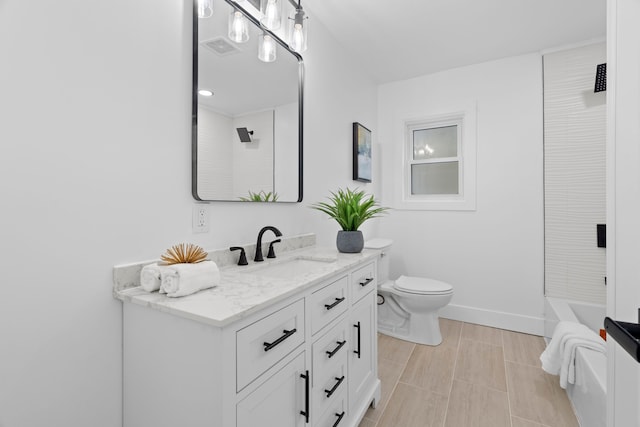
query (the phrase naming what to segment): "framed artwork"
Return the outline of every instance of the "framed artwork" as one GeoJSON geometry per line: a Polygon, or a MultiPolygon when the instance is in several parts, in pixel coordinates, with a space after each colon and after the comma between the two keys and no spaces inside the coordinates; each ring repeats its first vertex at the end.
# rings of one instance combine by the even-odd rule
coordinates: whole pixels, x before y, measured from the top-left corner
{"type": "Polygon", "coordinates": [[[364,182],[371,182],[371,160],[371,148],[372,142],[371,135],[371,131],[359,123],[355,122],[353,124],[353,180],[364,182]]]}

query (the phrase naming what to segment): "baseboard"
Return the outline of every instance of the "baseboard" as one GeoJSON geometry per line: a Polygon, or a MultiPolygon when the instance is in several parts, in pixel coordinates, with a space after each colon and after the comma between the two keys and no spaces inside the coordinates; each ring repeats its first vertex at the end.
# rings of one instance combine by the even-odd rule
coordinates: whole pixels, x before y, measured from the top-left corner
{"type": "Polygon", "coordinates": [[[451,304],[446,306],[439,311],[439,317],[466,322],[503,329],[535,335],[544,336],[544,318],[540,317],[525,316],[516,314],[483,309],[472,307],[451,304]]]}

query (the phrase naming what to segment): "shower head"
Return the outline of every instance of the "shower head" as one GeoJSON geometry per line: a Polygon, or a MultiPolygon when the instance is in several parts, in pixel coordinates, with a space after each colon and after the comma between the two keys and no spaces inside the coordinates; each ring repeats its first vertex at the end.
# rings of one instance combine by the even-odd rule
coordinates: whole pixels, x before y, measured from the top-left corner
{"type": "Polygon", "coordinates": [[[252,136],[254,133],[254,131],[250,131],[245,127],[241,127],[243,128],[236,128],[237,131],[241,142],[243,143],[247,143],[252,142],[252,136]]]}
{"type": "Polygon", "coordinates": [[[597,92],[606,91],[606,63],[601,64],[597,65],[597,69],[596,73],[595,84],[594,92],[597,93],[597,92]]]}

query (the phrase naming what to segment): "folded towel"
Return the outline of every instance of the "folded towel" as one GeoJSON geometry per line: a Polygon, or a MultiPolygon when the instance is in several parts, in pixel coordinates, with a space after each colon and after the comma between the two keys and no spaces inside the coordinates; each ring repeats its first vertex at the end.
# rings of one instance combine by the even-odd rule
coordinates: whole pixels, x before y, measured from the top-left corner
{"type": "Polygon", "coordinates": [[[567,383],[575,383],[575,364],[576,348],[583,347],[602,352],[606,352],[606,347],[604,341],[594,332],[584,325],[574,322],[560,321],[555,329],[551,341],[540,357],[543,370],[552,375],[560,375],[560,384],[562,388],[566,388],[567,383]]]}
{"type": "Polygon", "coordinates": [[[548,373],[554,375],[558,375],[562,364],[564,341],[568,337],[572,335],[579,334],[582,332],[585,326],[576,322],[561,321],[556,326],[553,333],[551,341],[540,357],[542,364],[542,368],[548,373]]]}
{"type": "Polygon", "coordinates": [[[160,290],[166,292],[168,297],[179,297],[189,295],[199,291],[213,287],[219,284],[220,280],[220,273],[215,262],[207,260],[199,263],[191,264],[175,264],[167,266],[167,268],[162,270],[161,275],[161,286],[160,290]]]}
{"type": "Polygon", "coordinates": [[[560,385],[562,388],[566,388],[568,383],[575,384],[576,375],[575,362],[578,347],[586,348],[603,353],[606,353],[606,346],[604,341],[599,335],[588,329],[589,334],[582,336],[574,336],[567,339],[566,341],[561,370],[560,375],[560,385]]]}
{"type": "Polygon", "coordinates": [[[159,290],[161,286],[161,271],[168,267],[163,265],[159,265],[156,263],[145,265],[142,269],[140,275],[140,283],[143,289],[148,292],[151,292],[159,290]]]}

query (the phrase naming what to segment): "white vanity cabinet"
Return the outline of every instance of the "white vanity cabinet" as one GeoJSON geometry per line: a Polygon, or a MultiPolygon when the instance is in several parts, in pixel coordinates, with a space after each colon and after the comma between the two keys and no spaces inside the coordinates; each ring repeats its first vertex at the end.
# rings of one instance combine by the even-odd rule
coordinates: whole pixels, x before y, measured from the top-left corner
{"type": "Polygon", "coordinates": [[[358,397],[369,393],[371,388],[375,386],[377,379],[377,352],[376,317],[376,292],[371,292],[354,305],[350,318],[351,332],[351,350],[349,354],[349,371],[350,375],[349,390],[350,411],[357,412],[363,403],[358,397]]]}
{"type": "Polygon", "coordinates": [[[380,383],[377,377],[377,355],[375,289],[375,260],[367,258],[337,272],[328,274],[274,302],[223,325],[215,325],[187,312],[177,314],[171,301],[165,302],[166,306],[136,303],[136,299],[124,300],[123,317],[124,427],[307,427],[356,427],[370,404],[380,398],[380,383]]]}
{"type": "Polygon", "coordinates": [[[349,355],[349,371],[350,375],[349,388],[349,410],[355,414],[366,409],[368,405],[357,397],[367,395],[376,387],[378,381],[377,374],[377,317],[376,268],[376,263],[372,262],[355,270],[351,275],[351,286],[353,298],[353,304],[349,319],[349,324],[351,328],[351,345],[349,355]]]}

